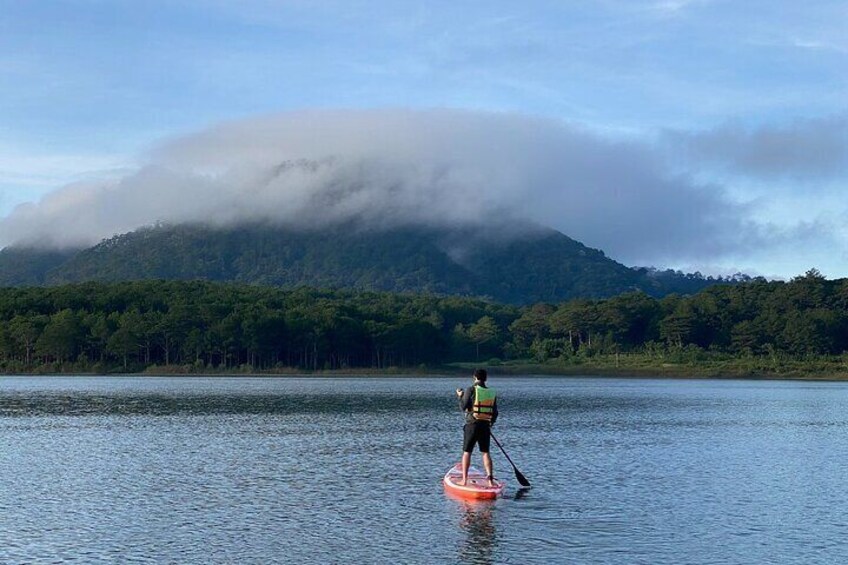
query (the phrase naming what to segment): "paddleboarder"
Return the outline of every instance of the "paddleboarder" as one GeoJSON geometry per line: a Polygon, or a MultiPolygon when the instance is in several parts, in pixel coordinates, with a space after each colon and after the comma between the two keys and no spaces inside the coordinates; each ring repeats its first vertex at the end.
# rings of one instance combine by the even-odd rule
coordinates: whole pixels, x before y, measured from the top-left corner
{"type": "Polygon", "coordinates": [[[483,369],[475,369],[473,376],[473,384],[464,390],[460,388],[456,389],[456,393],[460,400],[461,409],[465,412],[463,451],[461,462],[462,476],[461,485],[466,485],[471,456],[476,443],[481,454],[485,471],[490,486],[494,486],[493,467],[490,452],[491,426],[495,423],[498,413],[495,390],[487,386],[487,371],[483,369]]]}

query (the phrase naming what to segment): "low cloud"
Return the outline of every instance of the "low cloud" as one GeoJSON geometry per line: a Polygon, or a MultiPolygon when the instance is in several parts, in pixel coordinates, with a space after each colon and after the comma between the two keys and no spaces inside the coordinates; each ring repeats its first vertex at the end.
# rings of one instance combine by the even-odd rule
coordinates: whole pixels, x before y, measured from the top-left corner
{"type": "MultiPolygon", "coordinates": [[[[309,229],[350,221],[375,230],[406,225],[437,226],[482,225],[497,233],[519,217],[550,226],[626,262],[642,264],[691,259],[708,260],[731,251],[767,245],[773,233],[749,221],[748,208],[729,199],[721,186],[697,184],[688,177],[670,174],[665,159],[653,144],[616,141],[566,123],[518,115],[450,110],[354,110],[348,111],[303,111],[226,123],[160,144],[145,157],[141,168],[114,180],[70,184],[47,195],[39,202],[20,206],[0,222],[0,243],[62,247],[90,245],[106,237],[157,222],[203,222],[221,227],[259,221],[309,229]]],[[[688,139],[693,151],[721,158],[721,131],[713,137],[688,139]]],[[[745,157],[739,162],[750,167],[781,167],[777,149],[745,157]]]]}
{"type": "Polygon", "coordinates": [[[768,179],[786,178],[790,180],[844,178],[848,173],[848,114],[823,118],[799,120],[780,126],[765,126],[757,128],[747,128],[740,125],[727,125],[705,132],[666,132],[664,140],[668,148],[691,167],[699,168],[710,167],[737,174],[768,179]]]}

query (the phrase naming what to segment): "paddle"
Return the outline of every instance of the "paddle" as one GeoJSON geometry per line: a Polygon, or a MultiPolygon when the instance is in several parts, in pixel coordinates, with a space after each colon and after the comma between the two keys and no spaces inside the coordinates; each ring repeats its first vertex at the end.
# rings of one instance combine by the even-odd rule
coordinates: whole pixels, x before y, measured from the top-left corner
{"type": "Polygon", "coordinates": [[[495,442],[509,462],[512,466],[515,474],[516,480],[524,487],[531,487],[530,483],[522,473],[518,469],[502,446],[492,432],[491,437],[495,442]]]}

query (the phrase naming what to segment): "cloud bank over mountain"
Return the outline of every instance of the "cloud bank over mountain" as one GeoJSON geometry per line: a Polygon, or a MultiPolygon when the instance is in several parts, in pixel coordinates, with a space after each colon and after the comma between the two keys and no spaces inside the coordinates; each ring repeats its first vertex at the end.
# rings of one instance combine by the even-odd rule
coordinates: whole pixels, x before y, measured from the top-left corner
{"type": "MultiPolygon", "coordinates": [[[[226,123],[161,143],[145,156],[141,167],[119,178],[80,182],[59,188],[36,203],[21,205],[0,222],[0,243],[57,247],[87,246],[107,237],[157,222],[201,222],[222,227],[258,221],[312,229],[348,221],[372,230],[409,225],[438,226],[481,225],[499,233],[518,217],[553,227],[625,262],[707,261],[732,251],[759,248],[805,237],[821,237],[817,226],[806,224],[800,232],[752,222],[749,206],[731,198],[721,185],[696,182],[667,163],[667,154],[654,143],[613,139],[577,126],[553,120],[510,114],[438,109],[426,110],[383,109],[379,110],[312,110],[273,115],[226,123]]],[[[771,161],[753,154],[748,160],[726,156],[728,135],[744,148],[757,143],[755,139],[719,130],[709,136],[685,139],[693,159],[717,159],[751,168],[769,168],[771,161]]]]}
{"type": "Polygon", "coordinates": [[[798,119],[782,125],[766,125],[754,128],[735,124],[728,124],[703,132],[667,132],[665,141],[678,157],[697,167],[714,167],[730,172],[756,178],[824,181],[830,179],[845,179],[848,175],[848,113],[812,119],[798,119]]]}

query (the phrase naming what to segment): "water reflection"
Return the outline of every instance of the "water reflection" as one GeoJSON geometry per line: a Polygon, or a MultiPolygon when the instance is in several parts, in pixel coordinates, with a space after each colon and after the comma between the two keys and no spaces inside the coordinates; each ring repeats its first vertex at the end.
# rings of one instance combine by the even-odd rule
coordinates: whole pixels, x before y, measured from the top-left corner
{"type": "Polygon", "coordinates": [[[494,516],[496,501],[469,501],[452,497],[460,509],[459,528],[466,535],[459,540],[458,553],[459,562],[477,565],[487,565],[495,562],[496,551],[498,544],[498,533],[495,525],[494,516]]]}
{"type": "Polygon", "coordinates": [[[520,500],[527,496],[530,490],[531,490],[528,486],[527,488],[521,488],[517,489],[517,490],[512,498],[515,500],[520,500]]]}

